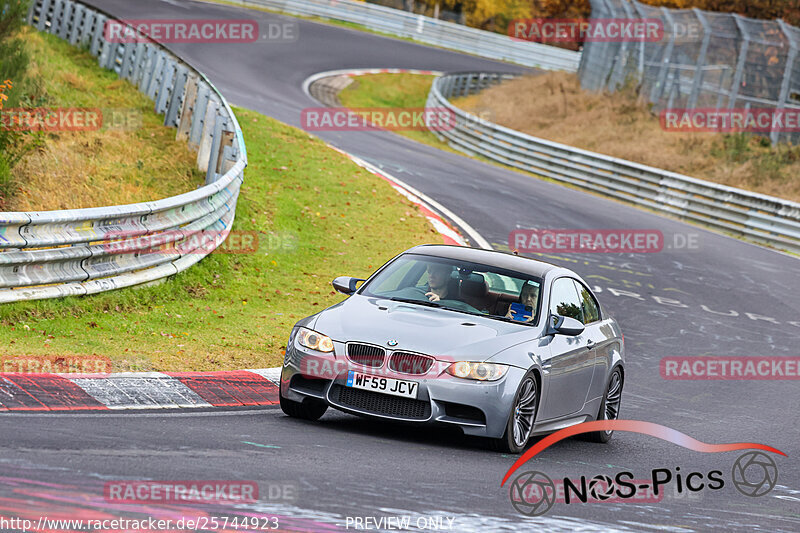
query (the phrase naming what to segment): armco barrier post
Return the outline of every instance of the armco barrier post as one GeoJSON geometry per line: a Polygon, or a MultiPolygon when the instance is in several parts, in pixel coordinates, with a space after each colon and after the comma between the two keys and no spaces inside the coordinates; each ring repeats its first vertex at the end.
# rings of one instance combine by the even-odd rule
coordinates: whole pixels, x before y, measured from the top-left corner
{"type": "Polygon", "coordinates": [[[183,101],[180,111],[179,121],[177,127],[176,140],[180,142],[188,142],[192,123],[192,118],[197,101],[198,91],[198,77],[195,75],[189,75],[186,85],[185,95],[183,101]]]}
{"type": "Polygon", "coordinates": [[[80,43],[81,47],[90,47],[90,40],[92,39],[94,27],[97,23],[98,17],[95,12],[84,8],[85,9],[84,20],[82,27],[80,38],[80,43]]]}
{"type": "Polygon", "coordinates": [[[205,126],[205,122],[210,95],[210,89],[207,83],[201,82],[199,86],[197,99],[192,111],[192,122],[189,139],[189,147],[194,150],[199,151],[199,146],[201,142],[203,133],[205,126]]]}
{"type": "Polygon", "coordinates": [[[140,91],[149,97],[149,88],[154,76],[156,76],[158,59],[159,53],[156,47],[148,44],[147,47],[145,65],[142,69],[142,75],[138,86],[140,91]]]}
{"type": "Polygon", "coordinates": [[[207,185],[216,181],[217,176],[216,172],[220,154],[220,148],[222,145],[222,134],[225,128],[225,118],[218,114],[217,113],[214,118],[214,126],[210,149],[205,181],[207,185]]]}
{"type": "Polygon", "coordinates": [[[105,68],[109,61],[109,57],[112,53],[112,49],[115,45],[105,40],[103,36],[101,39],[102,47],[98,59],[98,63],[100,67],[105,68]]]}
{"type": "Polygon", "coordinates": [[[43,0],[41,8],[39,14],[39,18],[37,28],[40,31],[45,31],[47,26],[47,21],[52,0],[43,0]]]}
{"type": "Polygon", "coordinates": [[[183,97],[188,73],[187,69],[183,65],[179,65],[176,74],[169,103],[166,110],[164,126],[175,127],[178,125],[178,115],[181,104],[181,98],[183,97]]]}
{"type": "Polygon", "coordinates": [[[57,35],[62,39],[67,39],[69,33],[70,25],[70,19],[73,13],[73,8],[74,4],[70,0],[65,0],[61,17],[61,23],[57,35]]]}
{"type": "Polygon", "coordinates": [[[133,55],[136,48],[136,43],[127,43],[123,45],[123,58],[120,73],[119,73],[121,78],[130,80],[132,77],[132,60],[134,59],[133,55]]]}
{"type": "Polygon", "coordinates": [[[146,63],[147,53],[147,47],[145,43],[139,42],[136,46],[132,74],[130,78],[131,83],[139,87],[139,83],[142,75],[143,69],[146,63]]]}
{"type": "Polygon", "coordinates": [[[40,5],[40,0],[31,0],[29,4],[29,8],[28,13],[26,19],[26,23],[32,26],[34,21],[34,17],[36,12],[37,6],[40,5]]]}
{"type": "Polygon", "coordinates": [[[156,92],[158,89],[167,55],[162,51],[158,50],[156,53],[156,58],[151,67],[151,71],[148,80],[148,87],[145,95],[150,99],[155,101],[156,96],[156,92]]]}
{"type": "Polygon", "coordinates": [[[108,19],[106,16],[101,14],[95,17],[95,23],[90,52],[93,56],[97,56],[104,45],[104,36],[105,26],[108,19]]]}
{"type": "Polygon", "coordinates": [[[197,160],[198,169],[202,172],[207,172],[209,167],[209,161],[211,152],[211,148],[215,126],[215,118],[219,105],[215,98],[211,97],[208,101],[205,111],[202,127],[202,132],[200,137],[197,160]]]}
{"type": "Polygon", "coordinates": [[[78,43],[81,28],[83,24],[84,18],[85,9],[83,5],[76,5],[73,11],[73,21],[69,38],[69,43],[74,46],[78,43]]]}
{"type": "Polygon", "coordinates": [[[162,73],[162,78],[155,105],[155,112],[159,114],[165,113],[171,92],[174,90],[175,70],[176,64],[172,59],[168,59],[165,64],[162,73]]]}
{"type": "Polygon", "coordinates": [[[55,35],[58,35],[63,19],[62,15],[64,10],[64,0],[54,0],[54,2],[52,5],[52,10],[53,14],[50,22],[50,26],[47,31],[55,35]]]}

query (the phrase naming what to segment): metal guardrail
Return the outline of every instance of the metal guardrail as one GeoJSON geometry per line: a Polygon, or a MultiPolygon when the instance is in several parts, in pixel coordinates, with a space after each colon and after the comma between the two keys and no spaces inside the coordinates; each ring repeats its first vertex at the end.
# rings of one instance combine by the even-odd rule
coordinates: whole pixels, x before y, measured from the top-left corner
{"type": "Polygon", "coordinates": [[[580,60],[580,53],[547,45],[514,39],[507,36],[378,5],[348,0],[226,0],[231,3],[249,6],[259,6],[270,10],[305,16],[313,16],[359,24],[372,30],[486,58],[516,63],[520,65],[548,70],[563,70],[576,73],[580,60]]]}
{"type": "Polygon", "coordinates": [[[454,129],[435,131],[440,138],[456,148],[471,154],[478,154],[497,162],[619,199],[791,252],[800,253],[800,204],[785,200],[713,183],[533,137],[483,120],[454,106],[448,99],[476,93],[491,85],[513,78],[514,74],[480,73],[455,73],[436,78],[431,89],[425,107],[448,108],[456,117],[454,129]]]}
{"type": "Polygon", "coordinates": [[[187,141],[190,147],[198,151],[197,166],[206,173],[206,184],[196,190],[162,200],[119,206],[39,212],[0,212],[0,303],[7,302],[89,294],[156,281],[189,268],[217,247],[229,233],[247,158],[241,128],[225,99],[203,74],[158,44],[148,42],[110,43],[104,39],[105,22],[113,17],[96,9],[72,0],[33,0],[27,19],[29,25],[86,48],[98,58],[99,64],[131,82],[155,102],[155,111],[165,115],[165,125],[178,128],[177,139],[187,141]]]}

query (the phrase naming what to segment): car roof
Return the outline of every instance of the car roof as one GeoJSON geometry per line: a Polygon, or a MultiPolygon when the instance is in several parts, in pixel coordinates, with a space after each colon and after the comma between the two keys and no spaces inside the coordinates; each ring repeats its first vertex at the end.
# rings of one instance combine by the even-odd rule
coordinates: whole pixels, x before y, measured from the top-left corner
{"type": "Polygon", "coordinates": [[[536,277],[543,278],[547,272],[564,268],[557,265],[507,252],[451,245],[440,245],[431,244],[415,246],[404,253],[423,254],[450,259],[481,263],[501,268],[515,271],[536,277]]]}

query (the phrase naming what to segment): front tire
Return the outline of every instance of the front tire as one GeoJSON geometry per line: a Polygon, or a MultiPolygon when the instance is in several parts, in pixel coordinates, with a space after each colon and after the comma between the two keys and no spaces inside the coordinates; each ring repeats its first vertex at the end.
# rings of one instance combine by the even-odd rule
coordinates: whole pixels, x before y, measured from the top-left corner
{"type": "MultiPolygon", "coordinates": [[[[622,370],[618,367],[612,371],[596,420],[614,420],[618,419],[621,402],[621,398],[624,381],[622,370]]],[[[587,440],[599,443],[608,443],[613,435],[613,431],[598,431],[587,434],[587,440]]]]}
{"type": "Polygon", "coordinates": [[[290,417],[314,421],[318,420],[327,411],[328,405],[321,401],[308,398],[301,402],[297,402],[286,398],[279,392],[280,406],[283,412],[290,417]]]}
{"type": "Polygon", "coordinates": [[[494,451],[517,454],[523,451],[530,437],[536,417],[539,399],[537,379],[533,372],[529,372],[523,379],[517,391],[504,434],[501,438],[490,440],[490,446],[494,451]]]}

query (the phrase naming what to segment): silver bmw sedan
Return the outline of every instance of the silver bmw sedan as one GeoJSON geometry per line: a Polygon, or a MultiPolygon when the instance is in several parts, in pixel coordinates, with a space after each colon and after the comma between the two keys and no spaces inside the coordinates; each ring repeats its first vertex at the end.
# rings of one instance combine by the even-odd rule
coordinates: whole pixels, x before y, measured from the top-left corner
{"type": "MultiPolygon", "coordinates": [[[[392,259],[366,280],[341,276],[333,281],[333,287],[349,298],[297,323],[290,334],[281,376],[280,404],[286,415],[313,420],[320,418],[329,406],[355,415],[413,423],[455,425],[468,435],[487,437],[497,451],[520,453],[532,436],[549,433],[577,423],[618,418],[625,374],[623,337],[617,322],[606,314],[588,285],[573,271],[552,264],[503,252],[444,245],[427,245],[411,248],[392,259]]],[[[607,443],[612,432],[598,432],[589,438],[607,443]]]]}

